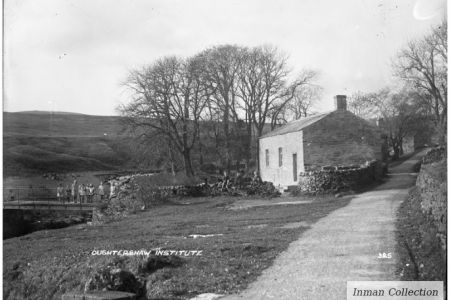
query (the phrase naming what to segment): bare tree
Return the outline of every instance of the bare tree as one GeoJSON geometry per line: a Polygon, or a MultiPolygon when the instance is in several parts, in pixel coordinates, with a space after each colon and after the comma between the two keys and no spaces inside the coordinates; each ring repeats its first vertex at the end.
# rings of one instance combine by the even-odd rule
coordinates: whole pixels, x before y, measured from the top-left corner
{"type": "Polygon", "coordinates": [[[394,153],[393,160],[398,159],[403,153],[403,140],[408,135],[412,135],[419,130],[424,129],[420,127],[427,125],[421,121],[423,114],[420,104],[418,103],[416,93],[405,90],[398,92],[394,92],[387,87],[375,93],[364,94],[360,92],[354,96],[351,103],[351,107],[359,109],[359,116],[366,118],[377,118],[379,121],[379,126],[387,136],[394,153]]]}
{"type": "Polygon", "coordinates": [[[286,105],[286,109],[283,117],[283,121],[286,122],[299,119],[303,117],[307,117],[311,112],[313,104],[319,100],[322,94],[323,89],[320,86],[312,84],[305,84],[296,89],[293,99],[286,105]]]}
{"type": "Polygon", "coordinates": [[[349,98],[349,103],[348,107],[351,112],[360,117],[366,119],[374,118],[379,116],[374,112],[374,108],[371,104],[371,94],[364,93],[360,91],[355,92],[357,93],[352,94],[349,98]]]}
{"type": "Polygon", "coordinates": [[[260,63],[263,58],[263,54],[259,48],[253,48],[249,49],[245,49],[242,53],[239,75],[238,88],[238,95],[242,102],[241,106],[244,113],[244,121],[247,133],[245,146],[247,150],[247,160],[250,160],[252,146],[253,130],[253,126],[256,103],[257,99],[261,99],[263,92],[263,78],[260,67],[260,63]]]}
{"type": "Polygon", "coordinates": [[[294,78],[287,66],[287,58],[274,47],[262,47],[248,48],[230,45],[224,45],[208,49],[187,60],[171,57],[161,59],[149,67],[133,71],[126,84],[133,92],[134,98],[130,104],[122,108],[123,115],[130,117],[129,122],[136,128],[148,128],[165,137],[169,152],[175,159],[174,150],[183,158],[185,171],[189,175],[193,174],[191,151],[199,151],[201,164],[204,158],[203,150],[208,148],[211,143],[207,141],[199,142],[202,137],[214,140],[217,155],[222,161],[222,165],[230,170],[232,159],[240,160],[245,158],[249,163],[255,139],[260,137],[268,124],[273,128],[278,124],[287,110],[291,99],[297,100],[298,113],[307,114],[312,100],[318,88],[313,91],[311,83],[317,75],[312,71],[304,71],[294,78]],[[198,130],[202,121],[203,134],[198,130]]]}
{"type": "MultiPolygon", "coordinates": [[[[145,134],[139,134],[135,133],[132,139],[126,144],[129,148],[131,162],[140,167],[151,168],[161,168],[165,170],[169,170],[175,176],[177,167],[180,165],[180,156],[168,138],[155,130],[151,131],[147,129],[145,134]]],[[[125,120],[125,124],[129,129],[129,120],[125,120]]]]}
{"type": "Polygon", "coordinates": [[[133,93],[133,101],[121,108],[122,114],[128,118],[130,125],[136,128],[142,128],[144,133],[148,130],[154,131],[166,137],[169,144],[180,153],[183,158],[184,169],[187,176],[193,176],[194,173],[191,160],[191,151],[198,138],[199,123],[202,112],[207,102],[208,94],[201,80],[201,70],[199,61],[195,59],[188,59],[184,60],[176,57],[167,57],[157,61],[151,66],[131,72],[125,84],[133,93]]]}
{"type": "MultiPolygon", "coordinates": [[[[312,71],[304,71],[292,81],[289,81],[291,73],[287,66],[287,57],[279,52],[275,47],[264,46],[247,50],[243,57],[239,79],[239,95],[243,100],[246,112],[246,116],[252,120],[253,125],[256,129],[256,138],[262,136],[263,131],[267,123],[270,123],[272,129],[276,126],[280,115],[284,112],[285,108],[294,97],[298,87],[309,84],[316,76],[316,73],[312,71]]],[[[259,143],[257,143],[257,152],[259,157],[259,143]]],[[[259,171],[259,159],[257,159],[257,165],[259,171]]]]}
{"type": "Polygon", "coordinates": [[[404,49],[402,49],[393,62],[394,74],[406,82],[411,87],[415,89],[423,102],[427,104],[429,108],[433,113],[435,124],[440,134],[442,143],[446,141],[447,111],[447,22],[445,19],[440,25],[434,28],[430,34],[419,40],[410,41],[404,49]]]}
{"type": "Polygon", "coordinates": [[[236,119],[237,113],[236,96],[237,92],[236,90],[238,74],[240,67],[240,60],[242,48],[230,45],[224,45],[211,48],[204,51],[197,56],[202,62],[202,79],[212,92],[211,100],[217,109],[222,113],[221,120],[223,127],[223,131],[225,143],[225,164],[228,171],[231,166],[232,153],[231,140],[232,137],[231,132],[230,123],[236,119]]]}

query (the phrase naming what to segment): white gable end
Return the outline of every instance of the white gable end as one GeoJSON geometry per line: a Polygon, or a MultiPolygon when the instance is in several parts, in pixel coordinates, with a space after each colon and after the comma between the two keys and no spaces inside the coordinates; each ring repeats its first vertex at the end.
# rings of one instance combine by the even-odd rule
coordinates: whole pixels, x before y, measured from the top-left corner
{"type": "Polygon", "coordinates": [[[297,131],[278,135],[264,137],[259,140],[260,146],[260,153],[259,157],[260,161],[260,175],[262,180],[265,181],[272,182],[276,187],[280,186],[285,187],[298,184],[298,173],[304,171],[303,148],[303,131],[297,131]]]}

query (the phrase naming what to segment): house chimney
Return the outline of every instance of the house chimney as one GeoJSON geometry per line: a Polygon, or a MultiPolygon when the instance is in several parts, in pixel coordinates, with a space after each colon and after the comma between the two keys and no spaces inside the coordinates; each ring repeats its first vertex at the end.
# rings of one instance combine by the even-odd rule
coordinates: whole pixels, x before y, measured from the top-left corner
{"type": "Polygon", "coordinates": [[[337,95],[334,97],[335,101],[335,109],[341,111],[346,111],[347,109],[346,95],[337,95]]]}

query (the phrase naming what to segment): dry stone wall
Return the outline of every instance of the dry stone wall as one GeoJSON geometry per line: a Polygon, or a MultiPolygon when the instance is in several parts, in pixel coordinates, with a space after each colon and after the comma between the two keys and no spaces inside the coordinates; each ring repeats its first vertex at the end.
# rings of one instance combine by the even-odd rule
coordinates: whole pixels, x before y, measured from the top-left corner
{"type": "Polygon", "coordinates": [[[445,156],[446,151],[440,148],[436,148],[427,153],[427,154],[423,159],[422,167],[416,182],[416,185],[420,194],[422,210],[431,220],[433,224],[437,229],[440,240],[443,248],[446,249],[447,219],[447,160],[445,156]]]}
{"type": "Polygon", "coordinates": [[[374,161],[362,166],[346,166],[324,167],[320,170],[299,173],[299,183],[298,188],[300,192],[309,193],[332,193],[351,190],[356,190],[368,185],[380,178],[380,167],[378,161],[374,161]]]}
{"type": "Polygon", "coordinates": [[[423,165],[429,164],[434,162],[438,162],[446,158],[446,148],[442,147],[437,147],[428,151],[426,155],[423,157],[422,162],[423,165]]]}

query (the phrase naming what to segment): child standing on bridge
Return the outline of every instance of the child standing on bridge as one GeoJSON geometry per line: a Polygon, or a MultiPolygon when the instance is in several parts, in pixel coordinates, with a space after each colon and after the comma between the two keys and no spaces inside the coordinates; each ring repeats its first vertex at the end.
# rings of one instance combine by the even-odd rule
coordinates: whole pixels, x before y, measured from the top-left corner
{"type": "Polygon", "coordinates": [[[228,172],[225,170],[223,173],[222,183],[221,186],[221,190],[224,191],[228,189],[230,178],[228,175],[228,172]]]}
{"type": "Polygon", "coordinates": [[[88,184],[87,190],[88,192],[88,203],[93,203],[93,200],[95,189],[93,184],[88,184]]]}
{"type": "Polygon", "coordinates": [[[98,188],[98,194],[100,198],[100,200],[103,200],[104,198],[105,193],[104,189],[103,182],[100,182],[100,184],[98,188]]]}
{"type": "Polygon", "coordinates": [[[86,190],[84,184],[80,184],[79,187],[79,202],[82,203],[85,201],[86,190]]]}
{"type": "Polygon", "coordinates": [[[9,201],[14,201],[14,197],[15,199],[14,195],[13,190],[9,190],[9,197],[8,195],[9,201]]]}
{"type": "Polygon", "coordinates": [[[71,194],[71,190],[68,184],[67,184],[65,188],[65,198],[67,202],[70,202],[71,194]]]}
{"type": "Polygon", "coordinates": [[[71,192],[72,202],[75,203],[77,198],[77,192],[76,194],[77,190],[76,191],[77,187],[77,182],[78,181],[74,180],[71,186],[71,192]]]}
{"type": "Polygon", "coordinates": [[[63,202],[63,198],[64,190],[62,184],[59,184],[57,188],[57,198],[58,202],[63,202]]]}
{"type": "Polygon", "coordinates": [[[116,191],[118,187],[118,184],[116,182],[112,181],[109,182],[111,182],[110,191],[110,199],[116,196],[116,192],[118,191],[116,191]]]}

